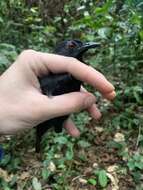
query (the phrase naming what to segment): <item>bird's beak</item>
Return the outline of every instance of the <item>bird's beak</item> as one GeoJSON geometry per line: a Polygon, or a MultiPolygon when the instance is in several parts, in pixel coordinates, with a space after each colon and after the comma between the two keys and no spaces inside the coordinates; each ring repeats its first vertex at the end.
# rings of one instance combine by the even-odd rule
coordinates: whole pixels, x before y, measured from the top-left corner
{"type": "Polygon", "coordinates": [[[83,44],[83,46],[79,48],[78,54],[79,53],[81,55],[88,50],[92,48],[96,48],[101,47],[101,44],[99,43],[93,42],[90,42],[83,44]]]}

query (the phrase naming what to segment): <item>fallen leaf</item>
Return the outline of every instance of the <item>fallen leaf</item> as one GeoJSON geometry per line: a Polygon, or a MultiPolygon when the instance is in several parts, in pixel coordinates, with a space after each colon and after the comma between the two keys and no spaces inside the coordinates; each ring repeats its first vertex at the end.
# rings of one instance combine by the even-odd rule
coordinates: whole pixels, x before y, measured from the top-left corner
{"type": "Polygon", "coordinates": [[[11,181],[11,180],[13,176],[13,174],[11,174],[9,175],[7,171],[6,171],[1,168],[0,169],[0,177],[2,178],[7,182],[11,181]]]}
{"type": "Polygon", "coordinates": [[[112,165],[108,167],[107,170],[110,174],[111,173],[117,172],[115,171],[119,168],[118,167],[117,165],[112,165]]]}
{"type": "Polygon", "coordinates": [[[112,190],[119,190],[119,184],[118,186],[119,181],[117,177],[118,176],[114,176],[109,173],[107,173],[108,178],[112,181],[111,182],[112,190]]]}
{"type": "Polygon", "coordinates": [[[118,142],[122,142],[125,141],[125,137],[124,134],[117,132],[119,133],[116,133],[114,137],[114,141],[118,142]]]}
{"type": "Polygon", "coordinates": [[[79,178],[79,182],[83,184],[87,184],[87,180],[82,178],[79,178]]]}
{"type": "Polygon", "coordinates": [[[56,168],[55,164],[51,161],[49,164],[48,169],[52,172],[53,172],[57,169],[56,168]]]}
{"type": "Polygon", "coordinates": [[[30,177],[30,174],[27,172],[23,172],[20,177],[21,180],[25,180],[25,179],[30,177]]]}

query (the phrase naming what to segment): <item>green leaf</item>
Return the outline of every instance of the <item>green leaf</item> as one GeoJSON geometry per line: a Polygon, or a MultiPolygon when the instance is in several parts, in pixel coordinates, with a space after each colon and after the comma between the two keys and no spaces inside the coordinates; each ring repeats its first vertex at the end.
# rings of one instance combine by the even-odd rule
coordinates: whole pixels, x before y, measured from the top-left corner
{"type": "MultiPolygon", "coordinates": [[[[141,179],[142,173],[143,172],[137,171],[136,171],[132,173],[134,180],[137,184],[139,184],[141,179]]],[[[140,189],[139,188],[139,190],[140,190],[140,189]]]]}
{"type": "Polygon", "coordinates": [[[74,155],[73,150],[73,146],[74,145],[70,144],[68,149],[66,153],[66,159],[68,160],[72,160],[74,155]]]}
{"type": "Polygon", "coordinates": [[[50,175],[50,171],[48,170],[46,169],[48,168],[43,168],[42,171],[42,176],[44,180],[48,179],[49,175],[50,175]]]}
{"type": "Polygon", "coordinates": [[[79,146],[83,148],[86,148],[91,146],[90,143],[84,140],[80,140],[78,143],[79,146]]]}
{"type": "Polygon", "coordinates": [[[143,41],[143,31],[142,29],[139,33],[139,35],[142,41],[143,41]]]}
{"type": "Polygon", "coordinates": [[[12,190],[8,187],[4,187],[6,188],[3,190],[12,190]]]}
{"type": "Polygon", "coordinates": [[[5,56],[0,53],[0,66],[8,66],[9,65],[9,61],[6,56],[5,56]]]}
{"type": "Polygon", "coordinates": [[[4,50],[11,51],[16,51],[16,50],[15,46],[14,46],[10,44],[4,43],[0,43],[0,51],[4,50]]]}
{"type": "Polygon", "coordinates": [[[135,162],[135,167],[141,170],[142,168],[143,170],[143,162],[135,162]]]}
{"type": "Polygon", "coordinates": [[[111,28],[107,27],[103,27],[103,28],[98,29],[98,34],[101,38],[105,39],[109,37],[111,33],[111,28]]]}
{"type": "Polygon", "coordinates": [[[108,178],[107,180],[107,175],[105,170],[101,170],[100,172],[99,170],[98,180],[101,187],[106,187],[107,186],[108,178]]]}
{"type": "Polygon", "coordinates": [[[134,24],[141,25],[141,18],[142,20],[141,16],[134,12],[132,17],[131,18],[131,22],[134,24]]]}
{"type": "Polygon", "coordinates": [[[57,137],[54,139],[55,143],[63,144],[67,144],[68,141],[66,137],[60,136],[58,137],[57,137]]]}
{"type": "Polygon", "coordinates": [[[0,162],[0,166],[5,166],[9,163],[11,158],[10,154],[6,154],[2,160],[0,162]]]}
{"type": "Polygon", "coordinates": [[[127,164],[127,166],[128,166],[130,170],[134,170],[135,169],[135,165],[133,160],[131,158],[127,164]]]}
{"type": "Polygon", "coordinates": [[[32,185],[34,189],[35,190],[42,190],[41,184],[35,176],[32,180],[32,185]]]}
{"type": "Polygon", "coordinates": [[[106,4],[105,2],[104,5],[102,7],[98,7],[95,9],[95,13],[98,14],[104,14],[108,13],[108,11],[112,4],[112,0],[107,0],[106,4]]]}
{"type": "Polygon", "coordinates": [[[95,179],[91,178],[89,180],[88,178],[88,183],[95,186],[97,183],[97,181],[95,179]]]}
{"type": "Polygon", "coordinates": [[[0,23],[3,23],[4,22],[2,17],[0,17],[0,23]]]}

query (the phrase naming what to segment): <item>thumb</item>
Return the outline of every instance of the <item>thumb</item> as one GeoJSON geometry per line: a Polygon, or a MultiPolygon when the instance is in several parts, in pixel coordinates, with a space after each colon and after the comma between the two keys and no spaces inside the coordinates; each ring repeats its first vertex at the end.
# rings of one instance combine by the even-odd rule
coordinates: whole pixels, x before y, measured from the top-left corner
{"type": "Polygon", "coordinates": [[[91,93],[85,92],[75,92],[66,94],[57,96],[50,97],[52,98],[42,95],[42,100],[40,105],[42,112],[41,119],[45,120],[60,116],[67,115],[71,113],[78,112],[81,110],[85,109],[89,107],[94,103],[95,103],[95,98],[91,93]]]}

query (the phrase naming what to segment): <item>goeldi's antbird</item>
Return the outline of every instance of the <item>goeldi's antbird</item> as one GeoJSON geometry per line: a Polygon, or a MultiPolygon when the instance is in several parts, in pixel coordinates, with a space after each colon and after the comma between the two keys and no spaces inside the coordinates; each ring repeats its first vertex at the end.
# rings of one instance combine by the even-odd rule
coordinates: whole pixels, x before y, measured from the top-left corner
{"type": "MultiPolygon", "coordinates": [[[[78,91],[80,91],[81,86],[82,82],[73,77],[71,74],[67,73],[63,73],[57,74],[51,73],[47,75],[39,78],[40,85],[41,87],[42,93],[48,96],[55,96],[67,93],[78,91]]],[[[94,43],[92,42],[88,43],[84,43],[78,40],[68,40],[60,43],[55,49],[54,53],[60,55],[77,58],[79,60],[83,62],[83,54],[88,50],[92,48],[100,47],[100,43],[94,43]]],[[[58,132],[62,132],[62,128],[64,121],[70,116],[68,115],[64,115],[66,116],[57,117],[46,121],[40,124],[36,127],[36,152],[40,152],[40,144],[42,137],[47,131],[49,128],[54,127],[55,131],[58,132]]]]}

